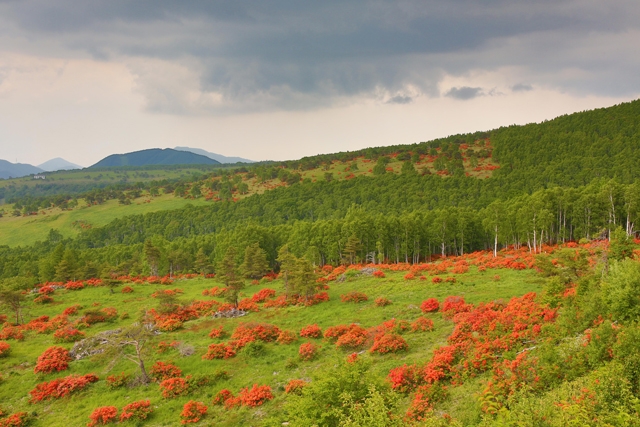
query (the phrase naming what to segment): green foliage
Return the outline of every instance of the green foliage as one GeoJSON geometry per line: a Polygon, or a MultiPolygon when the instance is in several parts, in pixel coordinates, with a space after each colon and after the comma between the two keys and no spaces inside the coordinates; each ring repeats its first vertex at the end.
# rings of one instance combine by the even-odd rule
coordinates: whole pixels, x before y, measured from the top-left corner
{"type": "Polygon", "coordinates": [[[609,269],[609,274],[605,281],[603,291],[608,306],[615,320],[625,321],[638,319],[640,316],[640,263],[626,258],[625,260],[612,263],[609,269]]]}

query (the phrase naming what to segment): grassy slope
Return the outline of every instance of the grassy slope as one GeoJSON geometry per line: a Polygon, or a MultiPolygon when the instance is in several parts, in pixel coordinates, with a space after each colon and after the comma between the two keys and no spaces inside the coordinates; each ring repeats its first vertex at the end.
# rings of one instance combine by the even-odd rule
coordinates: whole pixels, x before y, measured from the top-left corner
{"type": "MultiPolygon", "coordinates": [[[[143,425],[154,426],[175,426],[183,404],[190,399],[200,400],[210,406],[210,413],[200,425],[208,425],[213,421],[222,426],[259,425],[259,418],[278,413],[285,398],[283,387],[291,379],[310,379],[314,373],[330,373],[336,363],[340,363],[350,352],[336,349],[334,345],[324,340],[316,340],[322,347],[319,359],[312,362],[299,362],[297,368],[285,369],[286,360],[297,360],[297,351],[302,339],[290,345],[266,344],[267,354],[260,358],[251,358],[240,352],[237,357],[227,360],[201,360],[208,344],[222,340],[212,340],[207,336],[212,327],[223,323],[227,332],[231,332],[239,322],[255,321],[272,323],[281,328],[297,332],[305,325],[316,323],[322,328],[354,322],[370,327],[392,318],[413,320],[421,315],[418,305],[426,298],[435,297],[441,300],[448,295],[464,295],[468,302],[490,301],[540,290],[541,281],[532,270],[518,271],[507,270],[479,272],[473,266],[467,274],[457,275],[458,283],[433,285],[430,281],[403,281],[404,272],[388,273],[386,278],[360,277],[350,279],[342,283],[331,283],[330,301],[313,307],[290,307],[282,309],[264,309],[240,319],[199,319],[186,323],[183,330],[160,335],[155,342],[176,340],[195,347],[195,354],[182,358],[175,349],[164,355],[153,354],[148,367],[156,360],[173,360],[185,374],[211,373],[224,368],[230,375],[230,379],[202,389],[190,396],[171,400],[162,399],[157,384],[131,389],[109,390],[104,381],[91,385],[88,389],[68,399],[28,404],[28,393],[37,383],[74,373],[95,373],[102,379],[111,374],[123,372],[134,373],[136,368],[131,362],[121,361],[110,368],[105,360],[85,360],[72,362],[69,371],[38,377],[33,372],[36,357],[53,343],[52,336],[29,332],[24,342],[9,341],[13,351],[9,357],[0,359],[0,369],[5,379],[0,390],[0,400],[4,409],[13,412],[20,410],[39,413],[33,426],[54,426],[85,425],[92,410],[97,406],[112,405],[119,407],[136,400],[151,398],[156,413],[143,425]],[[223,387],[235,392],[254,383],[267,384],[273,388],[276,399],[255,410],[242,408],[229,411],[211,405],[211,398],[223,387]],[[339,296],[354,289],[369,295],[369,302],[357,304],[341,302],[339,296]],[[392,299],[393,305],[377,308],[372,302],[378,295],[392,299]],[[494,273],[500,273],[501,281],[494,281],[494,273]]],[[[148,296],[163,285],[135,285],[133,294],[110,293],[108,288],[86,288],[80,291],[56,290],[54,304],[43,306],[30,305],[29,318],[45,315],[52,316],[60,313],[67,307],[77,303],[89,309],[94,302],[99,302],[101,307],[116,307],[119,313],[127,311],[134,319],[137,312],[157,303],[148,296]]],[[[403,335],[411,348],[407,353],[382,356],[361,356],[373,359],[373,372],[385,378],[390,368],[428,359],[435,346],[444,344],[453,327],[452,322],[443,320],[440,314],[428,314],[436,326],[433,332],[403,335]]],[[[447,409],[454,416],[465,418],[469,405],[469,396],[480,391],[479,382],[471,382],[452,390],[452,398],[447,409]]],[[[184,290],[183,300],[204,299],[201,295],[202,290],[220,285],[213,280],[194,279],[187,281],[178,281],[168,287],[184,290]]],[[[86,331],[88,336],[133,321],[125,320],[110,324],[97,324],[86,331]]],[[[265,285],[249,286],[245,291],[247,297],[265,287],[281,290],[283,283],[276,281],[265,285]]]]}
{"type": "Polygon", "coordinates": [[[66,237],[73,237],[81,231],[82,225],[86,226],[97,227],[105,225],[117,218],[129,215],[182,208],[188,204],[199,205],[207,204],[203,199],[190,200],[177,198],[172,195],[164,195],[154,198],[142,197],[133,201],[131,205],[120,205],[117,200],[110,200],[101,205],[87,206],[84,202],[80,201],[81,206],[72,210],[63,211],[57,208],[46,209],[44,214],[40,213],[36,216],[26,216],[20,217],[6,216],[0,219],[0,245],[16,246],[32,244],[39,240],[44,241],[51,229],[57,229],[66,237]]]}

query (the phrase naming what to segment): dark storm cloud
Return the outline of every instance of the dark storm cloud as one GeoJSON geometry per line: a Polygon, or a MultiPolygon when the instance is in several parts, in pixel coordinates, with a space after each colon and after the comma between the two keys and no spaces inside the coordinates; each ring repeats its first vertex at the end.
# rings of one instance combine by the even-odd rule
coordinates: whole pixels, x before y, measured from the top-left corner
{"type": "Polygon", "coordinates": [[[444,96],[460,100],[469,100],[483,95],[482,88],[478,87],[470,87],[464,86],[466,87],[455,87],[446,92],[444,96]]]}
{"type": "MultiPolygon", "coordinates": [[[[223,94],[225,102],[257,108],[261,105],[289,109],[327,105],[337,98],[385,92],[389,94],[402,92],[408,85],[432,97],[438,93],[438,84],[443,73],[462,75],[473,68],[488,69],[507,66],[521,67],[548,75],[569,67],[580,67],[594,76],[579,83],[550,79],[549,85],[574,85],[576,90],[612,91],[611,69],[603,66],[589,49],[581,49],[574,59],[556,49],[593,34],[616,35],[639,30],[640,15],[637,0],[613,0],[601,5],[597,2],[587,4],[579,0],[545,0],[536,2],[507,0],[348,1],[301,2],[292,0],[270,1],[223,1],[107,0],[85,1],[55,0],[29,0],[20,2],[0,2],[0,35],[10,40],[28,40],[31,49],[41,48],[45,54],[54,45],[58,49],[84,53],[101,60],[117,60],[121,58],[151,58],[183,64],[197,70],[199,90],[223,94]],[[508,44],[541,39],[539,44],[529,43],[525,52],[510,52],[508,44]],[[493,48],[491,59],[483,52],[493,48]],[[507,48],[495,48],[503,43],[507,48]]],[[[460,87],[461,92],[452,92],[448,95],[458,99],[469,99],[478,95],[460,87]]],[[[640,91],[640,82],[638,77],[626,81],[627,88],[640,91]]],[[[636,63],[629,63],[622,73],[635,69],[636,63]]],[[[515,85],[512,91],[525,90],[527,85],[515,85]]],[[[162,105],[150,103],[150,108],[163,109],[162,105]]],[[[140,72],[141,86],[147,77],[140,72]]]]}

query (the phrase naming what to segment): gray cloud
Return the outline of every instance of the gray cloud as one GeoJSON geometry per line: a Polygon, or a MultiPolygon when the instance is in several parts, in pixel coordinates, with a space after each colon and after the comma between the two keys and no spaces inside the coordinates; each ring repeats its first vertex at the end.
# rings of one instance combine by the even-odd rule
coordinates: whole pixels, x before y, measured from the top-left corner
{"type": "MultiPolygon", "coordinates": [[[[443,74],[463,76],[474,70],[495,70],[501,67],[519,67],[530,83],[511,86],[511,91],[522,91],[533,84],[586,93],[618,94],[640,92],[635,46],[640,25],[640,8],[636,0],[614,0],[585,4],[580,0],[546,0],[535,2],[520,0],[455,0],[349,1],[297,2],[289,0],[263,1],[254,0],[177,2],[166,0],[97,0],[89,2],[76,0],[29,0],[17,2],[0,2],[0,48],[15,46],[17,41],[35,55],[89,56],[102,61],[124,61],[131,64],[147,59],[158,60],[156,70],[144,70],[132,65],[149,110],[185,114],[198,110],[216,112],[273,109],[303,109],[325,107],[355,96],[408,102],[394,93],[435,95],[443,74]],[[201,97],[186,96],[182,85],[160,77],[168,72],[163,66],[179,65],[190,72],[201,97]],[[608,51],[602,49],[614,38],[623,41],[608,51]],[[217,104],[206,101],[217,96],[217,104]]],[[[458,99],[469,99],[481,94],[472,87],[462,87],[446,95],[458,99]]]]}
{"type": "Polygon", "coordinates": [[[412,102],[413,102],[413,98],[409,96],[397,95],[393,97],[386,101],[387,104],[408,104],[412,102]]]}
{"type": "Polygon", "coordinates": [[[448,97],[460,100],[469,100],[484,95],[481,87],[472,87],[464,86],[462,87],[454,87],[445,93],[445,96],[448,97]]]}
{"type": "Polygon", "coordinates": [[[533,90],[533,86],[529,84],[519,83],[517,84],[512,86],[511,89],[514,92],[525,92],[533,90]]]}

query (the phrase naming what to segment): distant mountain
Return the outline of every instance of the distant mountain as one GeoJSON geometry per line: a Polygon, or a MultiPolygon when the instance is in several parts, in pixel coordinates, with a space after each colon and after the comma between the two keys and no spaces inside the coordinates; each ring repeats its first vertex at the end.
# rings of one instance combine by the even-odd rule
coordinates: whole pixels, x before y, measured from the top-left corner
{"type": "Polygon", "coordinates": [[[33,174],[37,174],[45,171],[44,170],[34,166],[27,164],[15,163],[11,163],[5,160],[0,160],[0,178],[4,179],[15,178],[21,177],[33,174]]]}
{"type": "Polygon", "coordinates": [[[183,147],[175,147],[175,150],[190,152],[208,157],[217,161],[224,164],[231,164],[240,162],[243,163],[254,163],[254,161],[238,157],[229,157],[214,153],[209,152],[205,150],[197,148],[183,147]]]}
{"type": "Polygon", "coordinates": [[[108,156],[97,163],[91,166],[91,168],[104,167],[127,166],[164,165],[191,164],[219,164],[221,163],[208,157],[189,152],[170,149],[149,149],[123,154],[116,154],[108,156]]]}
{"type": "Polygon", "coordinates": [[[66,170],[81,169],[84,167],[69,162],[64,159],[58,157],[50,160],[42,164],[38,165],[38,168],[42,169],[49,172],[61,170],[66,170]]]}

